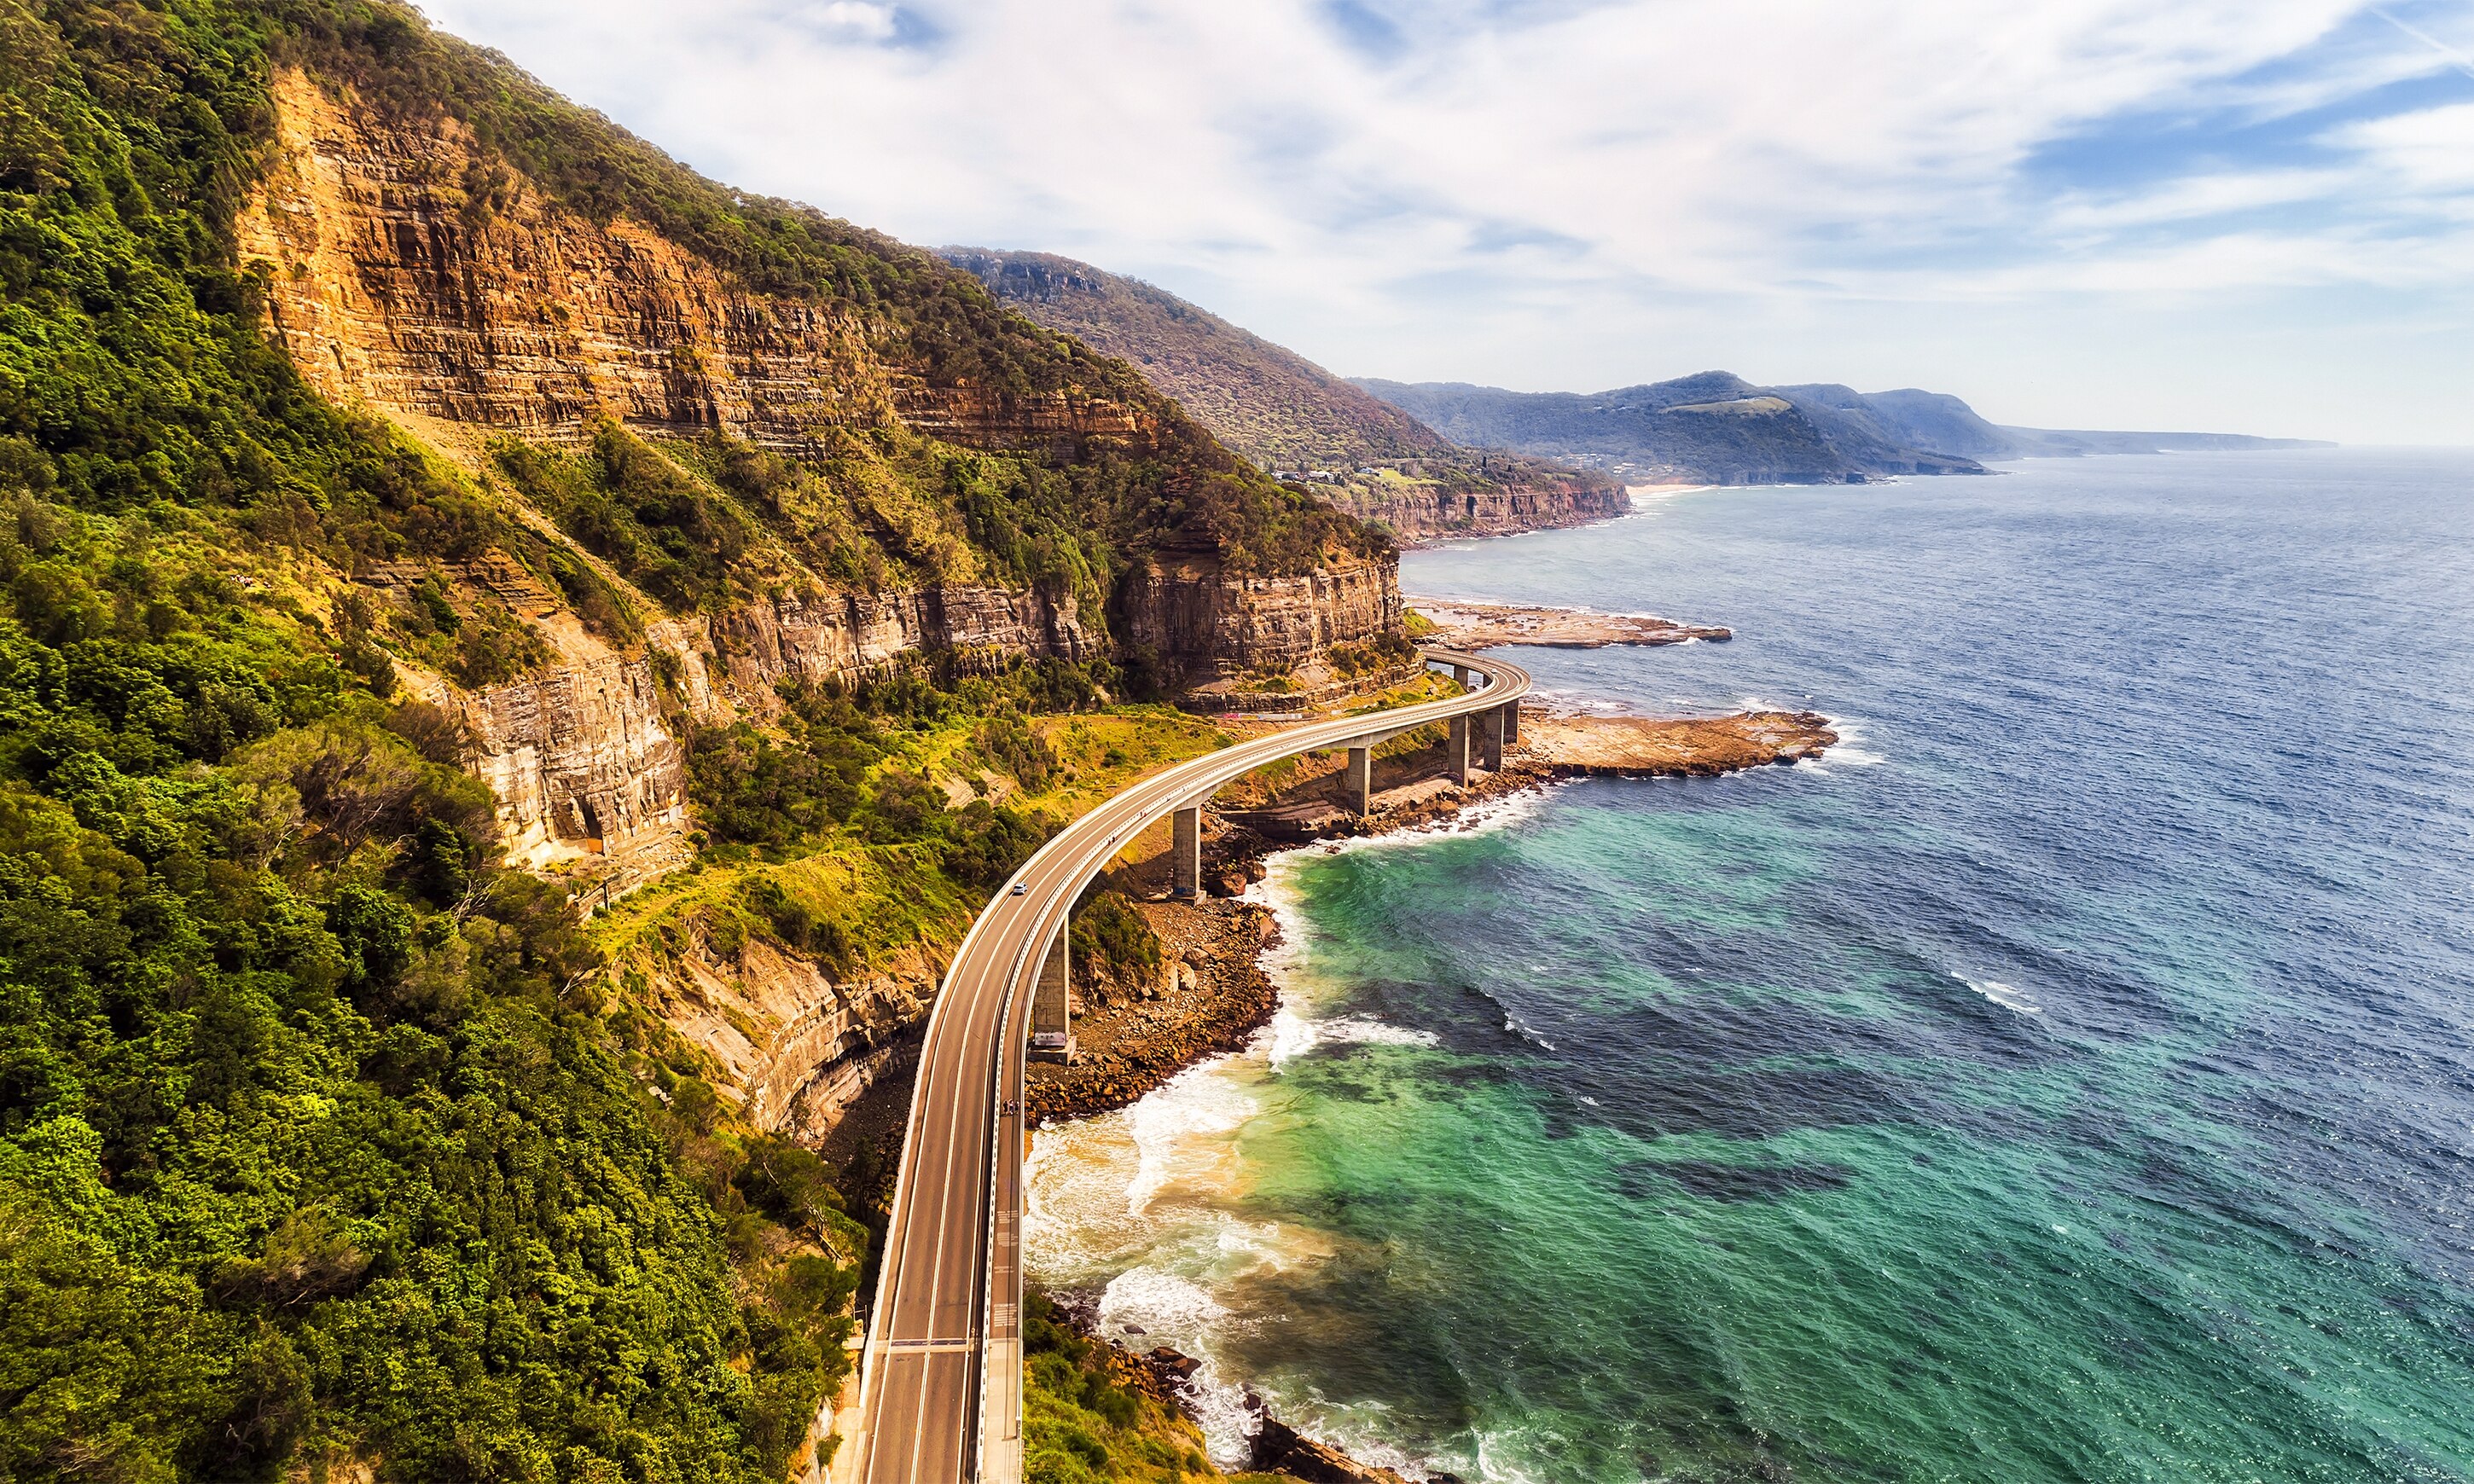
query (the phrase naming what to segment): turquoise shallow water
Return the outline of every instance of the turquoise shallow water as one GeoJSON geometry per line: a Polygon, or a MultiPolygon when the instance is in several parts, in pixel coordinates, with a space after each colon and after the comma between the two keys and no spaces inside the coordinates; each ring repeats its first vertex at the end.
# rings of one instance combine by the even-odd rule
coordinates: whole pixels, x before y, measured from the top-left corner
{"type": "Polygon", "coordinates": [[[1412,555],[1410,590],[1645,610],[1736,627],[1734,644],[1527,655],[1542,684],[1574,700],[1664,710],[1791,703],[1849,720],[1855,743],[1823,764],[1716,780],[1593,782],[1559,789],[1476,829],[1285,858],[1272,884],[1289,923],[1283,1019],[1254,1051],[1190,1074],[1124,1115],[1041,1136],[1029,1255],[1042,1279],[1103,1290],[1103,1318],[1207,1356],[1214,1398],[1250,1384],[1308,1428],[1408,1468],[1499,1479],[2450,1480],[2474,1476],[2474,456],[2340,453],[2034,463],[2000,479],[1681,495],[1613,525],[1412,555]]]}

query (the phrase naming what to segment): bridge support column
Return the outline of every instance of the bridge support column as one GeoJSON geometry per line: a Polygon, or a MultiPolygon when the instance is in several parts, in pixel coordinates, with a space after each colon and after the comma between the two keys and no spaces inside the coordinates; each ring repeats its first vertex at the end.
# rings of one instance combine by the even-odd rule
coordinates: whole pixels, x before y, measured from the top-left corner
{"type": "Polygon", "coordinates": [[[1075,1050],[1071,1017],[1069,926],[1061,923],[1043,962],[1033,996],[1029,1055],[1031,1060],[1072,1062],[1075,1050]]]}
{"type": "Polygon", "coordinates": [[[1365,746],[1351,746],[1348,750],[1346,766],[1343,776],[1343,790],[1345,802],[1360,817],[1371,814],[1371,762],[1372,743],[1365,746]]]}
{"type": "Polygon", "coordinates": [[[1466,687],[1467,682],[1468,673],[1467,667],[1459,664],[1451,664],[1448,668],[1454,682],[1466,687]]]}
{"type": "Polygon", "coordinates": [[[1450,717],[1445,757],[1447,769],[1455,783],[1466,784],[1470,780],[1470,733],[1469,717],[1466,713],[1450,717]]]}
{"type": "Polygon", "coordinates": [[[1515,701],[1505,704],[1501,708],[1503,741],[1507,746],[1518,742],[1518,702],[1515,701]]]}
{"type": "Polygon", "coordinates": [[[1192,899],[1200,896],[1201,888],[1201,806],[1176,809],[1173,815],[1174,895],[1179,898],[1192,899]]]}
{"type": "Polygon", "coordinates": [[[1499,707],[1483,712],[1480,719],[1483,747],[1483,765],[1491,774],[1502,771],[1506,738],[1506,722],[1503,708],[1499,707]]]}

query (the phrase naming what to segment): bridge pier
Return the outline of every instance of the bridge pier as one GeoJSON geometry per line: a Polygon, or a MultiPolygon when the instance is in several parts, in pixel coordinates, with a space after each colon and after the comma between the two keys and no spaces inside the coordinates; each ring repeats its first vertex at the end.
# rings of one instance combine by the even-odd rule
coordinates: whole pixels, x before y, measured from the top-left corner
{"type": "Polygon", "coordinates": [[[1174,895],[1180,899],[1195,899],[1201,894],[1201,805],[1197,805],[1173,811],[1173,831],[1174,895]]]}
{"type": "Polygon", "coordinates": [[[1061,922],[1043,962],[1033,995],[1029,1056],[1033,1061],[1072,1062],[1075,1049],[1071,1019],[1069,925],[1061,922]]]}
{"type": "Polygon", "coordinates": [[[1506,741],[1507,724],[1503,709],[1499,707],[1482,713],[1483,766],[1489,773],[1498,773],[1502,770],[1506,741]]]}
{"type": "Polygon", "coordinates": [[[1343,791],[1345,800],[1356,815],[1364,817],[1371,814],[1371,760],[1372,746],[1370,742],[1364,746],[1349,746],[1347,753],[1347,763],[1343,775],[1343,791]]]}
{"type": "Polygon", "coordinates": [[[1505,704],[1501,710],[1503,721],[1504,739],[1507,745],[1518,742],[1519,729],[1519,707],[1517,700],[1505,704]]]}
{"type": "Polygon", "coordinates": [[[1455,682],[1465,687],[1467,686],[1468,672],[1466,666],[1459,664],[1452,664],[1448,666],[1451,677],[1455,682]]]}
{"type": "Polygon", "coordinates": [[[1445,757],[1447,769],[1455,783],[1466,784],[1470,780],[1471,767],[1470,729],[1468,716],[1465,713],[1450,717],[1445,757]]]}

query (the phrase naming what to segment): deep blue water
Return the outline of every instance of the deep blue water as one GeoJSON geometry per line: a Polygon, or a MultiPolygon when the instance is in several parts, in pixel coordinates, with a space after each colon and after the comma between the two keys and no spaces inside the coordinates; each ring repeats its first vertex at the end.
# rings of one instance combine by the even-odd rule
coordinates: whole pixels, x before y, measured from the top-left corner
{"type": "Polygon", "coordinates": [[[1155,1160],[1144,1198],[1218,1211],[1216,1247],[1191,1220],[1047,1246],[1057,1277],[1122,1278],[1123,1302],[1322,1431],[1418,1466],[1502,1479],[2474,1479],[2474,455],[2337,451],[2027,463],[1998,478],[1683,494],[1613,524],[1410,555],[1409,591],[1647,611],[1734,628],[1732,644],[1523,655],[1549,692],[1654,711],[1793,705],[1845,720],[1854,744],[1823,764],[1712,780],[1596,781],[1561,788],[1501,828],[1290,861],[1297,1015],[1335,1029],[1308,1049],[1222,1078],[1244,1104],[1220,1136],[1232,1162],[1179,1195],[1155,1160]],[[1278,1233],[1279,1260],[1234,1260],[1228,1232],[1278,1233]],[[1211,1298],[1144,1308],[1174,1278],[1211,1298]]]}

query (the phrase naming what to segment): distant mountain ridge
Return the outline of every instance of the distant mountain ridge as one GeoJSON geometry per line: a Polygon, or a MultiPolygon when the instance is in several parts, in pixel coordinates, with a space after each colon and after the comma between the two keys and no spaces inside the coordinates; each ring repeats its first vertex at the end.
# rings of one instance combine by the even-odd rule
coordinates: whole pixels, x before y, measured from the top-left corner
{"type": "Polygon", "coordinates": [[[1152,285],[1055,254],[945,247],[936,255],[977,277],[993,296],[1045,327],[1066,333],[1127,362],[1227,446],[1296,482],[1308,484],[1336,507],[1411,540],[1464,534],[1501,534],[1571,524],[1621,515],[1630,506],[1619,483],[1609,476],[1510,452],[1461,447],[1403,410],[1289,350],[1152,285]]]}
{"type": "Polygon", "coordinates": [[[1364,377],[1354,385],[1423,420],[1448,439],[1577,463],[1633,482],[1679,482],[1727,485],[1838,483],[1897,475],[1984,473],[1986,461],[2107,453],[2323,446],[2313,442],[2226,434],[2084,432],[1994,425],[1956,396],[1912,389],[1865,394],[1836,383],[1758,387],[1727,371],[1710,372],[1593,394],[1524,393],[1460,383],[1403,383],[1364,377]]]}

